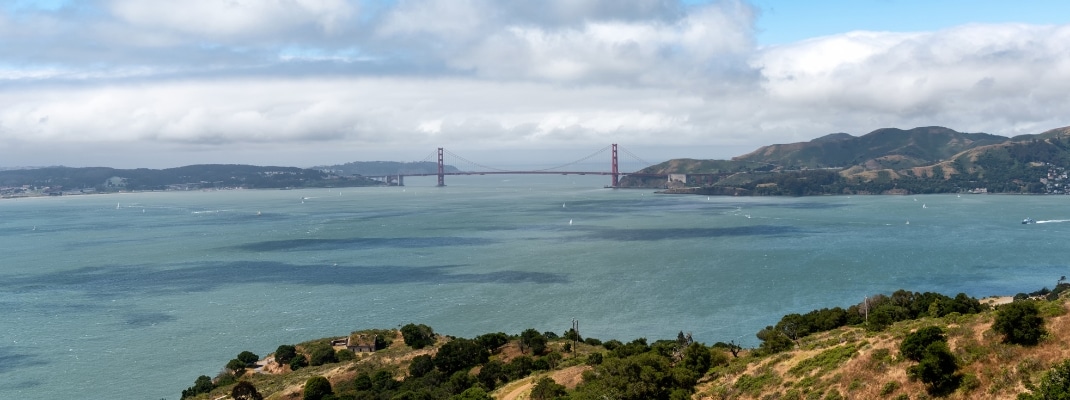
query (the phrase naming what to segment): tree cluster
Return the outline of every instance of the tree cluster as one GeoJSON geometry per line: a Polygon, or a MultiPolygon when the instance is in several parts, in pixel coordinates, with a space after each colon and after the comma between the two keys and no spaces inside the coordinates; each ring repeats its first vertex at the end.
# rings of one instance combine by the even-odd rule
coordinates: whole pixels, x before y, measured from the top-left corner
{"type": "Polygon", "coordinates": [[[961,377],[956,374],[958,367],[958,362],[955,355],[951,352],[942,329],[938,327],[926,327],[908,335],[900,345],[900,352],[906,358],[917,362],[918,364],[908,368],[908,374],[913,379],[918,379],[925,383],[929,392],[935,395],[944,395],[952,392],[958,387],[961,377]]]}
{"type": "Polygon", "coordinates": [[[890,296],[876,295],[846,309],[839,307],[818,309],[804,314],[795,313],[786,315],[774,326],[768,326],[755,334],[761,342],[759,351],[769,354],[791,349],[801,338],[816,333],[832,330],[840,327],[864,324],[867,329],[878,331],[897,321],[910,320],[926,316],[935,317],[942,317],[952,313],[969,314],[981,312],[987,308],[974,298],[961,293],[952,298],[942,294],[929,292],[922,293],[898,290],[890,296]]]}

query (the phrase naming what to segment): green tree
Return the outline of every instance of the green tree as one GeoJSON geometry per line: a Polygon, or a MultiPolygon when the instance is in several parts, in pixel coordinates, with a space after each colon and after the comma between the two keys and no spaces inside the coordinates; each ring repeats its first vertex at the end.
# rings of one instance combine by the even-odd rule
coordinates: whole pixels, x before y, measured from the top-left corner
{"type": "Polygon", "coordinates": [[[214,387],[211,377],[202,375],[195,379],[194,385],[184,390],[183,390],[181,398],[183,399],[196,396],[205,393],[209,393],[214,387]]]}
{"type": "Polygon", "coordinates": [[[933,326],[919,329],[915,332],[908,334],[900,346],[900,351],[903,356],[914,361],[921,361],[924,355],[926,348],[931,344],[935,342],[946,342],[946,338],[941,328],[933,326]]]}
{"type": "Polygon", "coordinates": [[[312,366],[316,366],[338,362],[335,351],[334,351],[333,347],[325,343],[317,343],[309,346],[309,364],[312,366]]]}
{"type": "Polygon", "coordinates": [[[1017,301],[1004,305],[999,308],[993,325],[993,329],[1004,335],[1004,342],[1030,346],[1038,344],[1040,339],[1044,333],[1043,326],[1044,320],[1039,314],[1039,310],[1034,301],[1017,301]]]}
{"type": "Polygon", "coordinates": [[[675,385],[671,372],[671,367],[668,359],[653,352],[648,352],[625,358],[608,358],[595,370],[584,373],[584,381],[577,388],[572,397],[577,400],[600,399],[607,398],[625,400],[667,399],[675,385]]]}
{"type": "Polygon", "coordinates": [[[290,359],[290,364],[291,370],[295,371],[301,368],[307,367],[309,364],[307,359],[304,355],[298,354],[290,359]]]}
{"type": "Polygon", "coordinates": [[[470,387],[460,394],[449,397],[449,400],[493,400],[495,399],[485,392],[482,388],[476,387],[470,387]]]}
{"type": "Polygon", "coordinates": [[[359,391],[364,391],[373,389],[373,382],[370,375],[366,371],[356,376],[354,380],[354,388],[359,391]]]}
{"type": "Polygon", "coordinates": [[[409,368],[409,375],[418,378],[423,376],[432,371],[435,367],[431,356],[425,354],[414,357],[411,362],[409,368]]]}
{"type": "Polygon", "coordinates": [[[238,359],[231,359],[224,368],[231,371],[234,375],[239,376],[243,374],[247,366],[246,363],[238,359]]]}
{"type": "Polygon", "coordinates": [[[552,400],[560,398],[564,398],[567,394],[566,388],[564,386],[559,384],[549,377],[543,377],[535,384],[531,391],[530,399],[535,400],[552,400]]]}
{"type": "Polygon", "coordinates": [[[1070,360],[1066,360],[1057,364],[1044,374],[1037,385],[1031,389],[1031,393],[1023,393],[1018,396],[1018,400],[1070,400],[1070,360]]]}
{"type": "Polygon", "coordinates": [[[489,352],[496,353],[500,347],[508,343],[510,337],[506,334],[501,332],[489,333],[481,335],[475,338],[475,340],[485,347],[489,352]]]}
{"type": "Polygon", "coordinates": [[[296,351],[296,347],[292,345],[279,345],[274,354],[275,361],[280,364],[289,364],[291,359],[297,355],[296,351]]]}
{"type": "Polygon", "coordinates": [[[712,363],[712,357],[711,350],[704,345],[696,342],[688,346],[683,353],[682,366],[694,372],[700,376],[704,375],[709,369],[712,363]]]}
{"type": "Polygon", "coordinates": [[[235,359],[239,360],[249,366],[254,365],[259,361],[259,356],[249,351],[242,351],[235,359]]]}
{"type": "Polygon", "coordinates": [[[263,398],[261,394],[257,390],[254,385],[247,381],[240,381],[235,385],[231,391],[231,397],[236,400],[262,400],[263,398]]]}
{"type": "Polygon", "coordinates": [[[325,396],[333,395],[333,391],[330,382],[325,377],[319,376],[313,376],[306,381],[303,393],[303,400],[322,400],[325,396]]]}
{"type": "Polygon", "coordinates": [[[443,344],[434,357],[433,360],[435,367],[444,373],[449,374],[459,371],[465,370],[479,364],[487,362],[489,358],[489,352],[477,342],[473,340],[458,338],[443,344]]]}
{"type": "Polygon", "coordinates": [[[530,349],[534,355],[538,355],[545,351],[547,340],[543,334],[534,329],[529,328],[521,333],[520,340],[521,350],[530,349]]]}
{"type": "Polygon", "coordinates": [[[929,344],[923,352],[922,358],[917,365],[908,368],[908,374],[928,385],[928,390],[935,395],[943,395],[951,393],[957,387],[959,380],[956,374],[958,367],[957,361],[945,342],[938,341],[929,344]]]}
{"type": "Polygon", "coordinates": [[[415,349],[421,349],[434,343],[435,335],[431,327],[421,324],[418,325],[410,323],[401,328],[401,331],[405,344],[415,349]]]}
{"type": "Polygon", "coordinates": [[[497,386],[499,381],[505,380],[506,376],[504,370],[504,364],[497,360],[491,360],[483,365],[477,377],[480,383],[488,390],[494,390],[497,386]]]}
{"type": "Polygon", "coordinates": [[[356,359],[356,355],[353,351],[343,348],[335,351],[335,359],[339,362],[351,361],[356,359]]]}
{"type": "Polygon", "coordinates": [[[795,343],[781,331],[771,326],[767,326],[756,334],[757,338],[763,342],[759,346],[759,350],[767,354],[772,354],[791,349],[795,343]]]}

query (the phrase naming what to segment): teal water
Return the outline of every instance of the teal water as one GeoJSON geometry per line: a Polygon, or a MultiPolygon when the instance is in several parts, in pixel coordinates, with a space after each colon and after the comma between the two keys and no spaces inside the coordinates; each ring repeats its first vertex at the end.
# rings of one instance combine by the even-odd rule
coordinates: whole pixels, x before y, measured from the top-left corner
{"type": "Polygon", "coordinates": [[[747,198],[657,195],[647,190],[604,190],[606,177],[549,176],[535,177],[451,177],[446,188],[435,188],[433,179],[406,179],[407,187],[298,190],[145,193],[8,200],[0,203],[0,398],[174,399],[201,374],[213,376],[243,349],[265,356],[279,345],[369,328],[388,328],[411,322],[428,324],[441,333],[468,337],[497,330],[515,334],[527,328],[563,333],[578,318],[582,335],[604,339],[671,338],[682,330],[707,343],[734,340],[750,347],[758,343],[753,334],[784,314],[859,303],[864,296],[901,289],[982,296],[1037,290],[1068,274],[1066,238],[1070,219],[1065,197],[976,195],[747,198]],[[1022,226],[1025,216],[1045,223],[1022,226]]]}

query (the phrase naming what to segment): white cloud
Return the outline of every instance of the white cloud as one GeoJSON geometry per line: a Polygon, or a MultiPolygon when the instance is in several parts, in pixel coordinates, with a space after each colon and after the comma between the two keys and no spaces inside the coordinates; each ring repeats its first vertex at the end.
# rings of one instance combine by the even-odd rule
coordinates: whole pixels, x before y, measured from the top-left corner
{"type": "Polygon", "coordinates": [[[323,33],[336,33],[356,12],[351,4],[343,0],[277,0],[271,1],[249,0],[187,0],[181,1],[159,0],[111,0],[109,4],[111,12],[123,21],[150,31],[162,30],[198,38],[230,42],[236,39],[253,39],[265,36],[274,37],[287,31],[307,25],[313,26],[323,33]]]}
{"type": "Polygon", "coordinates": [[[670,0],[547,0],[402,0],[396,3],[331,0],[196,0],[192,1],[102,0],[60,10],[0,11],[0,40],[5,46],[0,69],[0,159],[48,151],[56,146],[196,149],[202,154],[228,154],[239,147],[247,154],[320,154],[358,149],[509,148],[601,147],[614,141],[633,148],[671,144],[687,157],[731,157],[765,144],[802,141],[833,132],[865,133],[877,128],[943,125],[954,129],[1002,134],[1034,133],[1070,123],[1064,114],[1070,107],[1070,25],[1044,26],[1014,24],[966,25],[933,32],[850,32],[767,48],[754,45],[755,9],[745,2],[726,0],[692,7],[670,0]],[[695,154],[705,146],[744,148],[735,153],[695,154]]]}
{"type": "MultiPolygon", "coordinates": [[[[1015,134],[1043,123],[1056,127],[1068,122],[1049,108],[1052,104],[1068,105],[1070,86],[1070,26],[1039,26],[1012,24],[968,25],[935,32],[904,33],[852,32],[766,49],[753,58],[752,65],[762,70],[763,84],[770,101],[797,115],[811,115],[832,121],[864,118],[870,122],[869,129],[891,126],[911,127],[911,123],[944,125],[958,129],[977,129],[996,133],[1015,134]]],[[[864,133],[866,128],[858,126],[855,131],[864,133]]]]}

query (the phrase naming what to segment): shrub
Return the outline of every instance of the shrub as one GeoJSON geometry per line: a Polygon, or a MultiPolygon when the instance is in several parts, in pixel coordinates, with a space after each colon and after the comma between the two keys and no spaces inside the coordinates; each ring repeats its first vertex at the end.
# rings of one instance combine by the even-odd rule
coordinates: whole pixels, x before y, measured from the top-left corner
{"type": "Polygon", "coordinates": [[[931,344],[935,342],[946,342],[946,337],[943,331],[940,327],[931,326],[920,329],[908,335],[903,341],[900,346],[900,352],[906,358],[915,361],[920,361],[924,354],[925,349],[931,344]]]}
{"type": "Polygon", "coordinates": [[[1029,346],[1038,344],[1041,337],[1044,333],[1043,326],[1043,319],[1039,314],[1039,309],[1034,301],[1017,301],[1000,307],[993,324],[993,329],[1004,335],[1004,342],[1029,346]]]}
{"type": "Polygon", "coordinates": [[[563,397],[567,394],[566,389],[564,386],[557,383],[552,379],[548,377],[542,377],[531,390],[530,398],[533,400],[551,400],[563,397]]]}
{"type": "Polygon", "coordinates": [[[897,381],[889,381],[883,385],[879,393],[880,396],[886,396],[891,394],[898,390],[900,385],[897,381]]]}
{"type": "Polygon", "coordinates": [[[291,359],[296,356],[296,347],[292,345],[279,345],[274,354],[275,360],[280,364],[289,364],[291,359]]]}
{"type": "Polygon", "coordinates": [[[259,360],[259,356],[254,353],[247,351],[243,351],[235,358],[243,362],[247,365],[253,365],[259,360]]]}
{"type": "Polygon", "coordinates": [[[353,351],[346,349],[340,349],[335,352],[335,358],[338,362],[351,361],[356,359],[356,355],[353,351]]]}
{"type": "Polygon", "coordinates": [[[400,328],[405,344],[415,349],[421,349],[434,343],[435,335],[431,327],[421,324],[418,325],[410,323],[400,328]]]}
{"type": "Polygon", "coordinates": [[[231,391],[231,397],[236,400],[262,400],[263,398],[261,394],[257,390],[254,385],[247,381],[241,381],[236,384],[231,391]]]}
{"type": "Polygon", "coordinates": [[[308,379],[306,382],[303,393],[303,400],[320,400],[325,397],[333,394],[332,388],[330,382],[325,377],[319,376],[315,376],[308,379]]]}
{"type": "Polygon", "coordinates": [[[1031,393],[1024,393],[1017,397],[1021,400],[1031,400],[1070,399],[1070,360],[1066,360],[1054,366],[1044,374],[1035,388],[1032,388],[1031,393]]]}
{"type": "Polygon", "coordinates": [[[958,368],[957,361],[945,342],[939,341],[928,345],[924,351],[921,359],[918,364],[909,368],[908,373],[912,378],[916,378],[928,385],[929,392],[935,395],[940,395],[952,392],[957,386],[959,382],[955,374],[958,368]]]}

